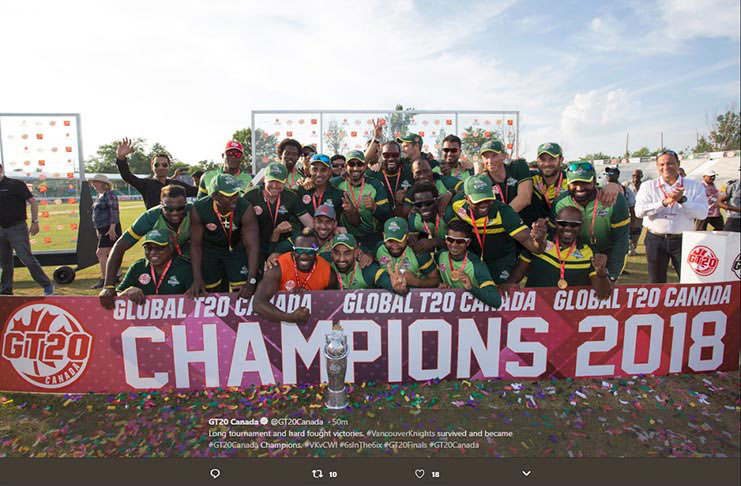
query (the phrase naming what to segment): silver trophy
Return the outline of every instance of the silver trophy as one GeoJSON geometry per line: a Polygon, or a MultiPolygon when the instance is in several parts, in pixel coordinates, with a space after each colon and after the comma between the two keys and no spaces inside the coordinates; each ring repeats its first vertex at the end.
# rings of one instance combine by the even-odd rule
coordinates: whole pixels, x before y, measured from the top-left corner
{"type": "Polygon", "coordinates": [[[347,337],[344,333],[341,326],[337,323],[330,333],[326,335],[326,343],[324,349],[324,354],[327,361],[328,385],[328,393],[325,406],[329,409],[343,409],[348,405],[346,393],[345,378],[348,352],[347,337]]]}

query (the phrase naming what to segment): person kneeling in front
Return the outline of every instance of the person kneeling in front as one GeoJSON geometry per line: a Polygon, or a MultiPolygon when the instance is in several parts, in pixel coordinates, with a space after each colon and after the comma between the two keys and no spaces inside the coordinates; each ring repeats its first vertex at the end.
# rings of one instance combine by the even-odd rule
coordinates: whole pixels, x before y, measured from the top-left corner
{"type": "Polygon", "coordinates": [[[174,256],[173,241],[171,234],[164,229],[156,229],[148,232],[145,236],[143,242],[145,258],[137,261],[130,267],[118,288],[118,295],[126,297],[133,302],[139,305],[144,303],[147,295],[162,295],[183,294],[192,286],[192,275],[190,263],[178,256],[174,256]]]}
{"type": "Polygon", "coordinates": [[[280,310],[269,301],[278,291],[301,292],[307,290],[337,289],[337,276],[332,270],[329,262],[323,258],[317,257],[318,247],[316,234],[312,228],[304,228],[300,236],[296,237],[293,251],[282,255],[278,259],[278,264],[267,271],[257,288],[254,298],[254,309],[257,314],[269,320],[291,322],[299,324],[305,322],[309,316],[309,309],[301,307],[290,313],[280,310]]]}
{"type": "Polygon", "coordinates": [[[480,260],[478,256],[468,251],[472,239],[471,227],[465,222],[458,220],[452,220],[447,228],[447,234],[445,240],[447,250],[441,251],[436,257],[441,281],[439,285],[440,288],[462,288],[472,293],[476,298],[493,308],[498,308],[501,304],[501,297],[486,265],[480,260]]]}

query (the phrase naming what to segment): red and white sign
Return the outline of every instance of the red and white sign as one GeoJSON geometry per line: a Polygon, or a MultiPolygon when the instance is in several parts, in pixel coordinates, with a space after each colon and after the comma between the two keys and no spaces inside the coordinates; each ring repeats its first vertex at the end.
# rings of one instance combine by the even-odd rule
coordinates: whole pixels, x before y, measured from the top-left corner
{"type": "Polygon", "coordinates": [[[716,255],[708,246],[698,245],[693,248],[688,255],[687,262],[695,273],[701,276],[709,276],[717,269],[719,261],[716,255]]]}
{"type": "Polygon", "coordinates": [[[254,314],[251,301],[237,298],[237,294],[212,294],[194,301],[181,296],[149,296],[141,307],[124,298],[117,299],[113,311],[101,309],[97,297],[16,297],[0,299],[0,331],[2,354],[0,361],[0,390],[38,392],[51,391],[69,393],[139,391],[149,389],[196,389],[277,384],[315,384],[328,379],[322,348],[334,322],[341,324],[348,339],[349,352],[346,382],[422,382],[433,379],[495,379],[522,380],[627,376],[645,374],[697,373],[736,370],[739,366],[739,282],[714,284],[617,286],[608,300],[599,301],[591,288],[525,289],[507,297],[499,308],[491,309],[463,290],[415,289],[404,297],[380,290],[307,292],[302,294],[279,291],[272,302],[285,313],[301,307],[310,308],[311,318],[303,325],[267,321],[254,314]]]}
{"type": "Polygon", "coordinates": [[[741,277],[741,272],[733,269],[741,248],[741,234],[733,232],[715,231],[687,231],[682,233],[681,283],[700,283],[738,281],[741,277]]]}
{"type": "Polygon", "coordinates": [[[33,386],[33,389],[54,390],[71,386],[85,373],[92,349],[92,337],[72,313],[59,305],[44,303],[29,303],[14,309],[7,320],[2,335],[2,358],[12,366],[17,376],[33,386]]]}

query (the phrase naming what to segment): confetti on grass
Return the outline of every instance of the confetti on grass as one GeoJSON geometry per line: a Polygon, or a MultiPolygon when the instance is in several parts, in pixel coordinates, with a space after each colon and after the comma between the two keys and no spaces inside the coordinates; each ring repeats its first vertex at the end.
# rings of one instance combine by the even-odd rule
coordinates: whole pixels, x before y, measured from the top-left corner
{"type": "MultiPolygon", "coordinates": [[[[36,395],[16,393],[0,393],[0,457],[247,457],[293,456],[316,457],[372,455],[391,456],[494,456],[600,457],[609,456],[656,457],[737,457],[740,442],[738,424],[741,405],[739,372],[706,375],[642,376],[627,378],[583,380],[544,380],[532,382],[480,381],[433,381],[404,385],[371,382],[349,386],[349,408],[336,414],[323,408],[326,386],[277,386],[246,389],[216,389],[194,392],[167,392],[123,393],[107,395],[36,395]],[[262,419],[279,418],[324,419],[326,429],[360,433],[366,441],[375,439],[363,435],[370,429],[382,431],[407,430],[443,432],[478,431],[512,431],[512,437],[481,437],[478,448],[349,450],[298,448],[217,449],[209,446],[209,430],[318,430],[317,426],[284,427],[280,426],[236,427],[210,426],[209,419],[219,418],[262,419]],[[327,424],[332,417],[344,419],[336,425],[327,424]]],[[[288,444],[304,443],[306,436],[247,439],[288,444]]]]}

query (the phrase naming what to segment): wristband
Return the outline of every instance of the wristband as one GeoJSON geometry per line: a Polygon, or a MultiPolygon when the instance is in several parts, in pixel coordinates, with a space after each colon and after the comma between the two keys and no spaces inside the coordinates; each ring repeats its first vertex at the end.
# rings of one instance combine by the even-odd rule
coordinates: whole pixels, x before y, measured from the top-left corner
{"type": "Polygon", "coordinates": [[[38,220],[32,220],[32,224],[38,224],[38,220]]]}
{"type": "Polygon", "coordinates": [[[103,287],[105,290],[110,289],[115,289],[115,285],[107,285],[103,287]]]}

